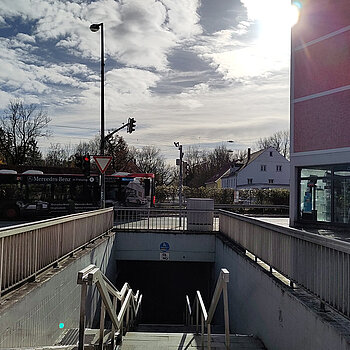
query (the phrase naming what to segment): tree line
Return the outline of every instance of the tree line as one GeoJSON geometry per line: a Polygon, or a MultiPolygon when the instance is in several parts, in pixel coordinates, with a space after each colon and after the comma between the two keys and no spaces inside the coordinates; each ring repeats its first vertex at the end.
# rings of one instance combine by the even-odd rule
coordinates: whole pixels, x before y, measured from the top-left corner
{"type": "MultiPolygon", "coordinates": [[[[0,159],[2,163],[11,166],[21,165],[32,166],[63,167],[75,167],[75,155],[96,155],[100,153],[100,135],[97,135],[87,142],[81,142],[76,146],[52,143],[44,155],[38,145],[38,141],[42,138],[51,136],[49,125],[51,119],[42,107],[32,104],[26,106],[22,100],[15,100],[10,102],[6,110],[2,113],[0,123],[0,159]]],[[[145,146],[141,148],[129,147],[123,137],[116,134],[105,143],[105,155],[110,155],[112,159],[111,168],[115,171],[155,173],[157,186],[170,185],[178,186],[179,170],[175,165],[170,165],[162,154],[160,149],[154,146],[145,146]]],[[[189,146],[185,151],[184,184],[189,188],[201,188],[212,177],[219,173],[221,169],[230,165],[234,161],[242,161],[247,155],[246,150],[231,151],[224,146],[219,146],[212,150],[204,150],[196,146],[189,146]]],[[[289,133],[285,131],[279,131],[271,136],[259,139],[254,147],[256,149],[266,148],[270,146],[274,147],[283,155],[288,157],[289,145],[289,133]]]]}

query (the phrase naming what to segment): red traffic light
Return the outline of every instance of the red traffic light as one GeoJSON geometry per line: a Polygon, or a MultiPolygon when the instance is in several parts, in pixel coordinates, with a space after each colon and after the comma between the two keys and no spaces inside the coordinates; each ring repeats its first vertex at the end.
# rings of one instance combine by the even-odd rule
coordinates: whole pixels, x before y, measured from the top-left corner
{"type": "Polygon", "coordinates": [[[85,161],[90,161],[90,158],[86,156],[84,158],[85,161]]]}

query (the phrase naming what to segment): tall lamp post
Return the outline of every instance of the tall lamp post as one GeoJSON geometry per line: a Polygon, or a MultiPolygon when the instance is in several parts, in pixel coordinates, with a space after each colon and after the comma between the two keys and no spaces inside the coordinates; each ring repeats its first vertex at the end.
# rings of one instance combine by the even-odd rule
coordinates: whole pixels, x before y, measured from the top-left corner
{"type": "MultiPolygon", "coordinates": [[[[101,106],[100,110],[101,116],[101,130],[100,151],[100,155],[104,155],[105,142],[104,129],[105,131],[104,120],[104,65],[105,67],[104,58],[104,40],[103,27],[103,23],[100,23],[96,24],[91,24],[89,29],[93,32],[97,32],[101,27],[101,106]]],[[[101,175],[101,207],[104,208],[105,206],[105,175],[103,172],[101,175]]]]}

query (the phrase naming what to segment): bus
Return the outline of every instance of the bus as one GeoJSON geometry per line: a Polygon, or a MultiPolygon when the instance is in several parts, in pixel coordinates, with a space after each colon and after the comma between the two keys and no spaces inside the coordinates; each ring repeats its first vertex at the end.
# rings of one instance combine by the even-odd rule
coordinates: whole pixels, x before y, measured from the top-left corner
{"type": "MultiPolygon", "coordinates": [[[[100,200],[101,196],[100,177],[97,173],[87,176],[80,174],[47,174],[42,171],[34,170],[28,170],[18,174],[15,170],[0,170],[0,217],[7,219],[14,219],[26,217],[67,214],[97,209],[101,207],[100,200]]],[[[155,203],[154,174],[150,173],[116,173],[109,175],[105,175],[105,207],[152,207],[155,203]]]]}

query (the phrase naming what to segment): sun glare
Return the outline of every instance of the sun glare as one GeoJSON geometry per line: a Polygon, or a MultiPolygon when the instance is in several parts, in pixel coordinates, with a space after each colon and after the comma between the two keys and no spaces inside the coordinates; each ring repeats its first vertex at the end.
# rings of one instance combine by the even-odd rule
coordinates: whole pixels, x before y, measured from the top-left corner
{"type": "Polygon", "coordinates": [[[300,9],[301,6],[299,2],[295,2],[291,5],[290,14],[290,24],[292,28],[296,23],[297,23],[299,19],[300,9]]]}
{"type": "Polygon", "coordinates": [[[259,45],[277,56],[290,50],[290,37],[291,27],[297,23],[299,17],[300,3],[294,1],[292,5],[289,0],[275,0],[261,1],[245,0],[250,7],[248,7],[248,14],[259,23],[259,45]]]}

